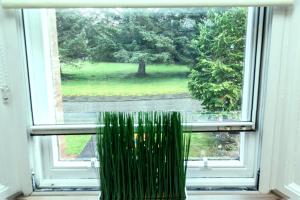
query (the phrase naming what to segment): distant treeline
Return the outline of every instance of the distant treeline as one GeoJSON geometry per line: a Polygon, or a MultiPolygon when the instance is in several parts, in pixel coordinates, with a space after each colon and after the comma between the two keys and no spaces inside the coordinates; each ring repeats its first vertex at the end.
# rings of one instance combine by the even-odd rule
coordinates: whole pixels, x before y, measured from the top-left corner
{"type": "Polygon", "coordinates": [[[199,34],[198,24],[205,19],[206,14],[205,10],[193,9],[100,9],[92,9],[87,10],[83,9],[59,10],[56,12],[57,17],[58,37],[60,56],[61,62],[66,62],[79,59],[84,60],[89,60],[97,62],[130,62],[137,63],[141,62],[150,63],[167,63],[192,64],[197,56],[196,48],[193,48],[192,41],[199,34]]]}

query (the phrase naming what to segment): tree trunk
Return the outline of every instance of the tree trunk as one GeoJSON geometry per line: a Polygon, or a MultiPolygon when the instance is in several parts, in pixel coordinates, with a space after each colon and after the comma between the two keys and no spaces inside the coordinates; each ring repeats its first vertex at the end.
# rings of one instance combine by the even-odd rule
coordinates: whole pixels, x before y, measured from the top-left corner
{"type": "Polygon", "coordinates": [[[145,62],[141,61],[140,60],[137,74],[137,76],[145,76],[146,74],[146,66],[145,62]]]}

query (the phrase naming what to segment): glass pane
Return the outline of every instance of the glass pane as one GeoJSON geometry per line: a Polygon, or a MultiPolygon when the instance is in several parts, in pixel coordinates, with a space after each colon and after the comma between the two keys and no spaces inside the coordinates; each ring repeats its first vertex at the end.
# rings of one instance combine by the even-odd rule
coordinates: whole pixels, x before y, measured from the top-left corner
{"type": "Polygon", "coordinates": [[[244,76],[245,64],[245,54],[248,8],[170,8],[124,9],[116,8],[114,9],[77,9],[49,10],[47,14],[49,18],[48,26],[50,46],[52,50],[51,67],[52,72],[46,76],[52,76],[54,93],[52,101],[54,106],[56,123],[94,123],[98,112],[109,111],[137,112],[142,111],[181,111],[186,122],[225,121],[247,121],[248,109],[242,109],[243,103],[251,101],[251,97],[243,93],[243,87],[245,80],[250,78],[244,76]]]}
{"type": "Polygon", "coordinates": [[[222,132],[218,133],[194,133],[192,134],[190,151],[190,160],[198,160],[203,158],[207,158],[209,160],[239,160],[240,158],[240,134],[230,134],[226,132],[222,132]]]}
{"type": "Polygon", "coordinates": [[[66,136],[57,136],[57,142],[59,154],[59,160],[62,161],[83,160],[91,160],[91,158],[95,158],[96,156],[97,149],[96,143],[95,136],[87,135],[68,135],[66,136]]]}
{"type": "MultiPolygon", "coordinates": [[[[230,134],[226,132],[221,132],[219,133],[192,133],[190,152],[190,160],[197,160],[205,158],[208,158],[208,160],[239,160],[240,156],[240,134],[230,134]]],[[[97,148],[96,143],[95,136],[87,135],[70,135],[66,136],[57,136],[57,141],[59,157],[59,161],[85,160],[90,160],[96,156],[97,148]]]]}

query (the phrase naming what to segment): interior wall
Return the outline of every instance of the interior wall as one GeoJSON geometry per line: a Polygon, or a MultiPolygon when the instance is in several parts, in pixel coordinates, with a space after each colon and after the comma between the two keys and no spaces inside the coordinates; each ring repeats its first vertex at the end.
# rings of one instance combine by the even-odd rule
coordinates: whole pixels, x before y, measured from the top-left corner
{"type": "Polygon", "coordinates": [[[0,185],[4,186],[0,198],[4,198],[4,195],[9,195],[21,191],[27,194],[31,193],[31,176],[29,164],[28,143],[28,136],[27,129],[30,123],[31,118],[26,77],[25,57],[24,50],[24,43],[22,39],[23,34],[21,30],[22,24],[20,17],[20,10],[3,10],[0,6],[0,87],[7,85],[9,89],[8,97],[9,97],[7,104],[3,102],[1,90],[0,93],[0,173],[0,185]]]}
{"type": "Polygon", "coordinates": [[[300,144],[299,146],[300,138],[300,37],[300,0],[294,0],[294,7],[278,7],[273,9],[273,15],[271,37],[269,52],[268,68],[266,74],[267,79],[266,90],[266,95],[263,100],[265,105],[264,116],[262,127],[263,138],[262,143],[261,171],[260,190],[266,192],[270,189],[279,191],[287,195],[292,199],[300,199],[300,144]]]}

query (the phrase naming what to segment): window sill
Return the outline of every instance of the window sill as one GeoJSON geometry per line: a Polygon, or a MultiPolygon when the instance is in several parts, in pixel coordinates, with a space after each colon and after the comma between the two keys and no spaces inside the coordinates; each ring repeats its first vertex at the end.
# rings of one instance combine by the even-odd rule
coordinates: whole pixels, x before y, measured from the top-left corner
{"type": "MultiPolygon", "coordinates": [[[[204,190],[215,190],[220,188],[224,189],[229,188],[232,190],[230,192],[235,189],[238,190],[246,190],[250,188],[254,188],[256,184],[255,178],[187,178],[187,187],[192,189],[196,188],[200,188],[204,190]]],[[[38,188],[46,191],[49,190],[65,188],[67,189],[70,188],[74,189],[81,188],[90,188],[95,190],[99,187],[99,183],[97,179],[43,179],[40,183],[38,188]]],[[[195,191],[187,191],[189,192],[193,192],[195,191]]],[[[196,192],[201,192],[200,190],[196,192]]]]}
{"type": "MultiPolygon", "coordinates": [[[[260,200],[275,200],[280,199],[279,197],[272,194],[262,194],[258,192],[239,192],[231,191],[229,192],[200,192],[188,194],[189,196],[187,200],[197,200],[201,198],[203,200],[231,200],[235,199],[236,200],[249,200],[253,199],[260,200]]],[[[19,200],[97,200],[98,198],[98,192],[69,192],[59,193],[55,192],[47,193],[34,192],[31,196],[27,197],[21,197],[16,199],[19,200]]]]}

